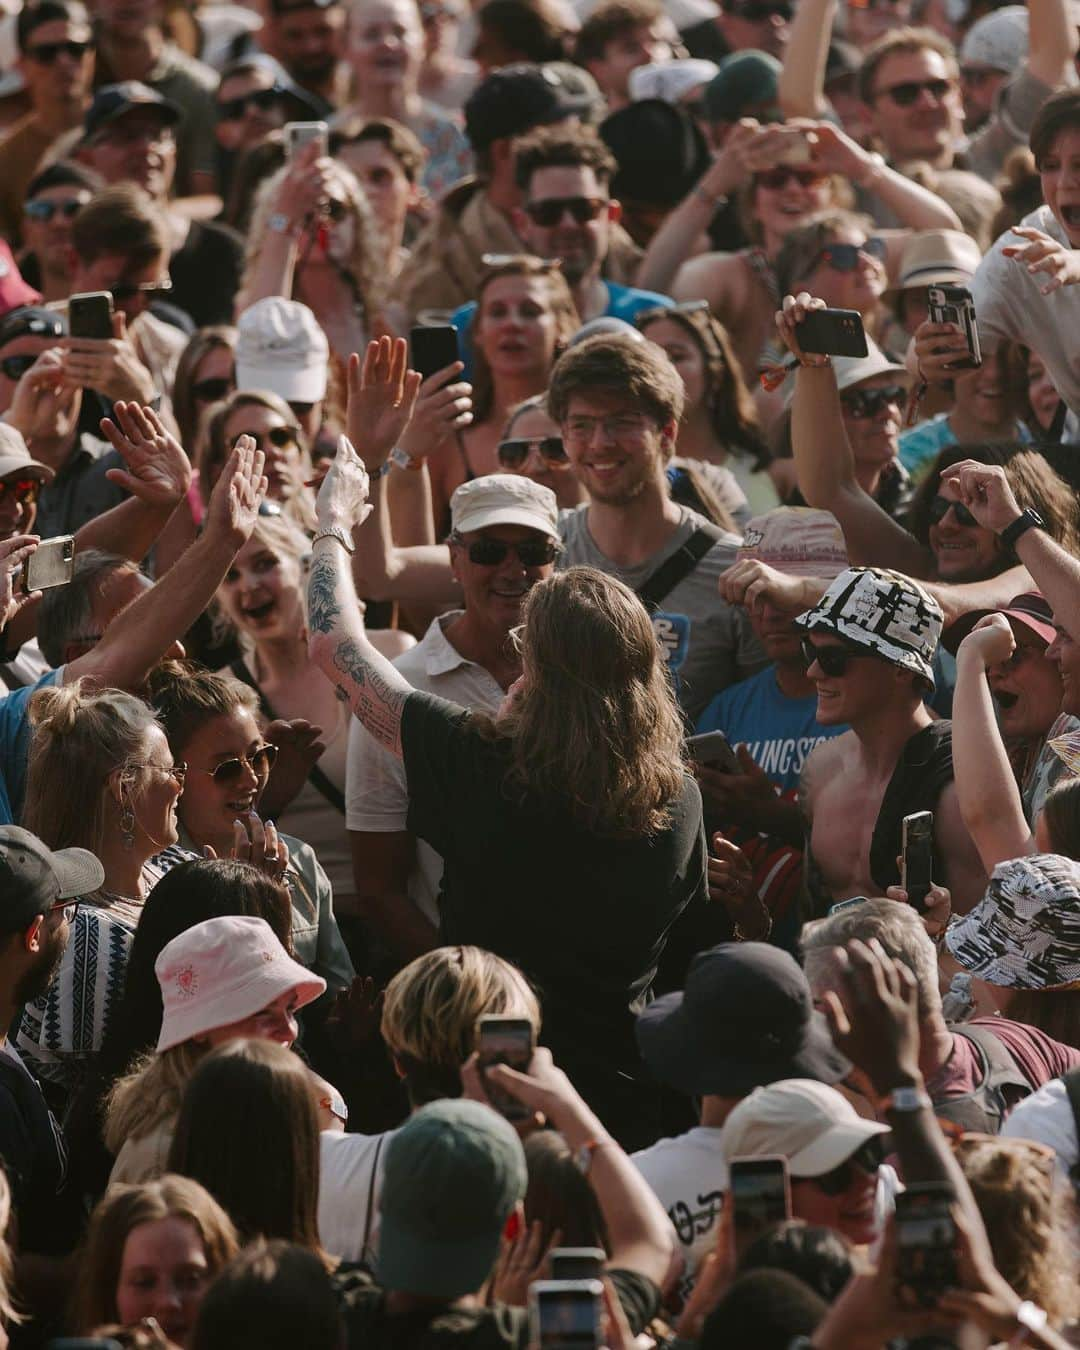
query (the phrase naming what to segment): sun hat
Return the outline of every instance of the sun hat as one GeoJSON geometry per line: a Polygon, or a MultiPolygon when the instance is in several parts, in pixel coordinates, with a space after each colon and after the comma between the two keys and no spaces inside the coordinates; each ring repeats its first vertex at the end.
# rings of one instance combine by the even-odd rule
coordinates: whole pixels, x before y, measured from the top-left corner
{"type": "Polygon", "coordinates": [[[998,610],[988,609],[975,611],[962,615],[947,628],[941,644],[954,655],[961,642],[974,628],[981,619],[995,613],[1000,613],[1009,619],[1014,629],[1017,624],[1033,632],[1048,646],[1055,638],[1052,607],[1041,593],[1034,591],[1021,594],[1011,599],[1006,607],[998,610]]]}
{"type": "Polygon", "coordinates": [[[934,680],[931,663],[941,634],[943,615],[940,605],[914,581],[900,574],[880,569],[859,567],[848,569],[836,578],[816,605],[795,619],[797,625],[811,632],[831,633],[851,644],[869,649],[887,661],[919,674],[933,686],[934,680]]]}
{"type": "Polygon", "coordinates": [[[636,1019],[635,1032],[642,1057],[654,1075],[687,1095],[742,1096],[758,1086],[794,1076],[836,1082],[847,1076],[851,1066],[833,1045],[824,1017],[813,1009],[810,988],[800,966],[789,953],[763,942],[726,943],[693,957],[683,991],[657,997],[636,1019]]]}
{"type": "Polygon", "coordinates": [[[450,502],[452,531],[456,533],[464,533],[497,525],[514,524],[537,530],[557,539],[559,535],[557,500],[552,490],[523,476],[507,474],[491,474],[474,479],[459,486],[452,495],[450,502]]]}
{"type": "Polygon", "coordinates": [[[908,239],[901,258],[898,280],[896,286],[897,290],[943,284],[965,286],[969,284],[982,258],[982,254],[976,241],[964,232],[956,230],[926,230],[913,233],[908,239]]]}
{"type": "Polygon", "coordinates": [[[757,1088],[734,1108],[721,1129],[720,1150],[729,1165],[733,1157],[779,1155],[786,1157],[790,1175],[799,1178],[819,1177],[835,1169],[872,1138],[888,1133],[889,1125],[861,1117],[844,1096],[824,1083],[803,1078],[792,1078],[757,1088]]]}
{"type": "Polygon", "coordinates": [[[955,960],[972,975],[991,984],[1014,989],[1040,990],[1065,988],[1080,981],[1080,862],[1054,854],[1033,854],[1005,861],[994,868],[986,894],[969,913],[951,923],[945,934],[945,944],[955,960]]]}
{"type": "Polygon", "coordinates": [[[787,575],[833,578],[848,568],[848,557],[844,537],[836,518],[829,512],[806,507],[779,507],[749,520],[744,531],[743,540],[736,553],[736,561],[759,561],[787,575]]]}
{"type": "Polygon", "coordinates": [[[991,68],[1011,74],[1018,70],[1027,57],[1029,44],[1028,12],[1026,6],[1012,5],[998,8],[978,19],[967,31],[960,46],[959,59],[961,70],[967,67],[991,68]]]}
{"type": "Polygon", "coordinates": [[[298,1008],[312,1002],[326,990],[326,982],[290,957],[265,920],[252,916],[227,916],[208,919],[189,928],[166,944],[159,954],[154,967],[162,992],[163,1018],[157,1049],[160,1053],[195,1037],[253,1016],[282,995],[295,989],[298,1008]]]}
{"type": "Polygon", "coordinates": [[[487,1105],[465,1099],[444,1099],[429,1104],[414,1113],[392,1137],[387,1149],[380,1201],[381,1217],[377,1268],[379,1283],[386,1289],[443,1298],[456,1298],[478,1291],[495,1264],[506,1220],[526,1191],[527,1175],[523,1146],[511,1125],[487,1105]]]}
{"type": "Polygon", "coordinates": [[[7,932],[29,926],[37,915],[45,913],[55,903],[94,892],[104,884],[105,874],[102,864],[94,854],[82,848],[49,849],[40,838],[29,831],[14,825],[0,826],[0,927],[7,932]]]}
{"type": "Polygon", "coordinates": [[[713,79],[718,72],[718,66],[712,61],[704,59],[684,58],[660,62],[648,63],[631,69],[628,80],[628,91],[632,101],[656,98],[672,104],[680,103],[688,93],[713,79]]]}
{"type": "Polygon", "coordinates": [[[54,471],[49,467],[36,461],[31,457],[21,433],[7,424],[0,423],[0,480],[17,472],[38,478],[44,482],[50,482],[54,476],[54,471]]]}
{"type": "Polygon", "coordinates": [[[287,402],[318,403],[325,397],[330,344],[310,308],[300,302],[273,295],[258,301],[242,312],[237,321],[238,334],[235,359],[237,388],[240,392],[263,390],[272,392],[287,402]]]}

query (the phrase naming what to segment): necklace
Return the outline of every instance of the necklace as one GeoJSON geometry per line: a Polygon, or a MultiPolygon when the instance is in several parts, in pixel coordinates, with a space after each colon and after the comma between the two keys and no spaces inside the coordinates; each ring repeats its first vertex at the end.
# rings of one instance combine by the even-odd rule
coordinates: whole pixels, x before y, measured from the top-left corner
{"type": "Polygon", "coordinates": [[[130,896],[111,891],[103,887],[98,890],[97,894],[107,900],[142,907],[145,903],[145,899],[137,896],[130,896]]]}

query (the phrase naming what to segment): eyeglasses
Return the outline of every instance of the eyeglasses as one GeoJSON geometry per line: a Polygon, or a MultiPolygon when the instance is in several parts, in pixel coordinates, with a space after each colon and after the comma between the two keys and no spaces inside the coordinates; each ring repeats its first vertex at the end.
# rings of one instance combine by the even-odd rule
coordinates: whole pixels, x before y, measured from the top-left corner
{"type": "Polygon", "coordinates": [[[905,397],[905,391],[899,384],[880,388],[862,390],[858,389],[842,393],[840,399],[844,413],[855,419],[868,419],[877,416],[879,412],[890,405],[894,405],[899,408],[905,397]]]}
{"type": "Polygon", "coordinates": [[[235,380],[227,377],[209,378],[197,382],[192,385],[192,393],[196,400],[204,402],[216,402],[225,398],[235,387],[235,380]]]}
{"type": "Polygon", "coordinates": [[[267,444],[279,450],[283,450],[297,447],[298,443],[295,431],[287,425],[274,427],[265,432],[248,431],[241,433],[250,436],[256,443],[257,447],[261,447],[267,444]]]}
{"type": "Polygon", "coordinates": [[[28,479],[19,479],[12,481],[0,480],[0,502],[9,494],[13,496],[16,502],[33,504],[37,499],[42,486],[40,480],[33,478],[28,479]]]}
{"type": "Polygon", "coordinates": [[[36,62],[43,65],[53,65],[60,54],[64,54],[74,61],[79,61],[93,46],[92,42],[71,40],[62,42],[48,43],[26,49],[25,55],[36,62]]]}
{"type": "Polygon", "coordinates": [[[875,97],[888,96],[898,107],[908,107],[913,105],[923,91],[928,92],[936,102],[941,102],[953,87],[953,80],[938,78],[929,80],[903,82],[877,91],[875,97]]]}
{"type": "Polygon", "coordinates": [[[931,522],[935,524],[940,523],[951,509],[956,523],[965,526],[978,526],[978,521],[968,508],[961,503],[939,495],[933,498],[929,504],[928,513],[931,522]]]}
{"type": "Polygon", "coordinates": [[[854,659],[865,658],[879,659],[873,651],[844,646],[816,646],[805,636],[800,643],[803,660],[807,671],[816,662],[827,677],[840,677],[846,674],[849,663],[854,659]]]}
{"type": "Polygon", "coordinates": [[[568,461],[562,438],[558,436],[529,438],[512,438],[499,442],[497,449],[499,463],[504,467],[510,469],[518,469],[527,461],[531,452],[536,448],[547,467],[565,467],[568,461]]]}
{"type": "Polygon", "coordinates": [[[49,223],[58,213],[65,219],[71,219],[75,216],[85,203],[84,199],[74,198],[58,201],[54,201],[46,199],[35,199],[24,202],[24,214],[30,219],[49,223]]]}
{"type": "Polygon", "coordinates": [[[561,198],[550,198],[538,201],[525,203],[523,209],[534,224],[542,228],[553,228],[561,222],[567,211],[576,225],[583,225],[595,219],[608,204],[606,199],[592,197],[576,196],[561,198]]]}
{"type": "Polygon", "coordinates": [[[482,537],[467,543],[461,536],[452,536],[453,542],[465,548],[469,560],[477,566],[492,567],[501,564],[512,551],[522,567],[535,568],[552,564],[561,552],[561,545],[549,536],[539,540],[525,540],[514,543],[482,537]]]}
{"type": "Polygon", "coordinates": [[[0,359],[0,370],[7,379],[17,381],[34,365],[38,358],[37,354],[17,354],[0,359]]]}
{"type": "Polygon", "coordinates": [[[285,90],[276,84],[269,88],[252,91],[242,96],[218,103],[218,115],[220,121],[234,121],[244,118],[249,107],[253,106],[262,111],[268,111],[280,106],[285,90]]]}
{"type": "Polygon", "coordinates": [[[804,188],[808,188],[824,181],[827,176],[822,170],[814,168],[804,168],[787,165],[781,165],[756,175],[756,183],[771,190],[783,190],[791,181],[795,181],[804,188]]]}
{"type": "Polygon", "coordinates": [[[586,445],[593,440],[597,427],[601,428],[605,439],[626,440],[638,438],[643,434],[649,425],[649,419],[642,415],[625,414],[604,417],[576,416],[569,418],[564,427],[564,439],[580,445],[586,445]]]}
{"type": "Polygon", "coordinates": [[[823,246],[812,262],[808,272],[813,272],[822,261],[826,262],[832,269],[840,273],[849,273],[856,270],[861,256],[867,256],[883,262],[887,255],[887,247],[884,240],[878,237],[871,237],[861,245],[838,242],[823,246]]]}
{"type": "Polygon", "coordinates": [[[172,282],[168,278],[152,283],[118,283],[109,289],[114,302],[121,303],[128,301],[138,296],[144,297],[148,303],[167,297],[172,290],[172,282]]]}
{"type": "Polygon", "coordinates": [[[885,1156],[885,1148],[880,1141],[880,1135],[868,1140],[853,1154],[837,1167],[820,1176],[808,1179],[827,1195],[834,1197],[841,1195],[851,1187],[853,1181],[852,1168],[857,1167],[869,1176],[875,1176],[885,1156]]]}
{"type": "Polygon", "coordinates": [[[179,787],[183,787],[188,769],[186,762],[181,761],[168,766],[147,762],[131,763],[125,766],[125,771],[139,768],[155,771],[173,779],[179,787]]]}
{"type": "Polygon", "coordinates": [[[246,771],[250,770],[260,779],[266,779],[277,757],[278,749],[276,745],[268,743],[259,747],[248,756],[237,756],[222,761],[211,770],[193,770],[196,772],[206,774],[219,786],[229,786],[241,780],[246,771]]]}
{"type": "Polygon", "coordinates": [[[80,900],[65,900],[50,906],[49,914],[59,914],[63,920],[70,924],[74,922],[80,904],[80,900]]]}

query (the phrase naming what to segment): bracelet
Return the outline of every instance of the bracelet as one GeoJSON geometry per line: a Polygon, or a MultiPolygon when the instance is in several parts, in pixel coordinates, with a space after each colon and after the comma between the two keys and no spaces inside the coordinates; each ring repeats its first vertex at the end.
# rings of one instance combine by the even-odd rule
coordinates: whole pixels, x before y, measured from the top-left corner
{"type": "Polygon", "coordinates": [[[341,526],[331,525],[319,529],[313,537],[312,545],[327,538],[336,540],[346,551],[351,557],[356,549],[347,533],[341,526]]]}
{"type": "Polygon", "coordinates": [[[705,187],[703,183],[699,182],[694,189],[694,195],[714,209],[716,209],[722,203],[726,204],[729,199],[727,195],[723,193],[715,193],[711,192],[705,187]]]}
{"type": "Polygon", "coordinates": [[[1016,1311],[1017,1330],[1007,1344],[1007,1350],[1018,1350],[1029,1343],[1030,1333],[1043,1331],[1049,1318],[1047,1312],[1029,1300],[1022,1301],[1016,1311]]]}
{"type": "Polygon", "coordinates": [[[771,935],[773,927],[773,915],[759,895],[758,902],[765,917],[765,931],[757,937],[748,937],[742,930],[738,922],[733,925],[733,937],[736,942],[752,941],[767,942],[771,935]]]}
{"type": "Polygon", "coordinates": [[[404,470],[417,471],[423,467],[424,460],[414,461],[410,455],[399,447],[394,447],[382,465],[369,476],[373,478],[381,478],[388,474],[395,465],[404,470]]]}
{"type": "Polygon", "coordinates": [[[609,1137],[598,1139],[593,1138],[586,1141],[577,1149],[573,1153],[574,1162],[578,1169],[583,1175],[587,1175],[591,1168],[593,1156],[598,1149],[614,1144],[616,1141],[609,1137]]]}

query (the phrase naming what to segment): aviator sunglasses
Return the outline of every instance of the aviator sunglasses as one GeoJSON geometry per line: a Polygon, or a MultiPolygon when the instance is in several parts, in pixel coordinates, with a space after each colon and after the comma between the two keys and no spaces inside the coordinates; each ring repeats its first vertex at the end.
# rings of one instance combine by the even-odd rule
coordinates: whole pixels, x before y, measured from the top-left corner
{"type": "Polygon", "coordinates": [[[515,470],[521,467],[528,459],[531,452],[534,448],[538,451],[545,464],[550,467],[564,467],[568,461],[562,438],[558,436],[528,438],[512,438],[501,441],[497,448],[499,462],[505,468],[515,470]]]}

